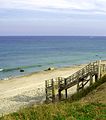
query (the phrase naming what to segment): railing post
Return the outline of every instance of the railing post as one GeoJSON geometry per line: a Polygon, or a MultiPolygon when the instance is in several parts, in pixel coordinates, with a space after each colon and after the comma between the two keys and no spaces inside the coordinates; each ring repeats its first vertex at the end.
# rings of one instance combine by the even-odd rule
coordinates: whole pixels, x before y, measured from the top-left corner
{"type": "Polygon", "coordinates": [[[52,78],[52,102],[55,102],[55,89],[54,80],[52,78]]]}
{"type": "Polygon", "coordinates": [[[77,81],[77,92],[79,92],[80,85],[79,84],[79,78],[77,81]]]}
{"type": "Polygon", "coordinates": [[[90,75],[90,85],[94,84],[93,83],[93,77],[94,76],[90,75]]]}
{"type": "Polygon", "coordinates": [[[102,78],[101,77],[101,60],[98,60],[98,79],[102,78]]]}
{"type": "Polygon", "coordinates": [[[61,98],[61,92],[60,87],[61,83],[60,82],[60,78],[58,78],[58,98],[60,102],[61,98]]]}
{"type": "Polygon", "coordinates": [[[48,101],[48,96],[47,85],[47,79],[45,82],[45,87],[46,97],[46,101],[48,101]]]}
{"type": "Polygon", "coordinates": [[[98,75],[96,74],[95,74],[95,81],[96,83],[98,79],[98,75]]]}
{"type": "Polygon", "coordinates": [[[102,67],[102,72],[105,72],[106,71],[105,68],[105,64],[103,64],[102,67]]]}
{"type": "Polygon", "coordinates": [[[103,72],[105,72],[105,64],[103,64],[103,72]]]}
{"type": "MultiPolygon", "coordinates": [[[[67,89],[65,89],[65,97],[67,100],[67,89]]],[[[67,84],[67,83],[66,79],[64,79],[65,87],[67,84]]]]}

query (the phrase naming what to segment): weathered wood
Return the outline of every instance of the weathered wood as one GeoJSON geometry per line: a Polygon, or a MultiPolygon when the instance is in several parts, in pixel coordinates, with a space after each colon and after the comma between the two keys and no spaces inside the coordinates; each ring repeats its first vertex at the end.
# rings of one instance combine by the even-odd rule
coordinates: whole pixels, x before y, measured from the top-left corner
{"type": "Polygon", "coordinates": [[[84,80],[83,78],[82,82],[81,86],[82,84],[82,91],[84,88],[84,81],[83,83],[84,80]]]}
{"type": "Polygon", "coordinates": [[[71,84],[67,84],[66,86],[60,86],[60,89],[61,91],[69,88],[77,84],[77,80],[76,80],[72,82],[69,83],[71,84]]]}
{"type": "Polygon", "coordinates": [[[45,85],[46,97],[46,101],[48,101],[48,95],[47,84],[47,80],[45,81],[45,85]]]}
{"type": "Polygon", "coordinates": [[[61,95],[60,84],[60,79],[58,77],[58,97],[60,101],[61,99],[61,95]]]}
{"type": "Polygon", "coordinates": [[[53,78],[52,81],[52,102],[55,102],[55,88],[53,78]]]}
{"type": "Polygon", "coordinates": [[[95,82],[99,81],[98,80],[98,76],[99,75],[95,74],[95,82]]]}
{"type": "Polygon", "coordinates": [[[101,60],[98,60],[98,79],[102,78],[101,77],[101,60]]]}
{"type": "Polygon", "coordinates": [[[90,85],[94,84],[93,83],[93,77],[94,76],[90,75],[90,85]]]}
{"type": "MultiPolygon", "coordinates": [[[[67,89],[65,89],[65,97],[67,100],[67,89]]],[[[67,84],[67,83],[66,79],[64,79],[65,87],[67,84]]]]}
{"type": "Polygon", "coordinates": [[[56,95],[55,90],[56,88],[58,92],[58,99],[60,100],[62,99],[62,95],[61,93],[64,89],[65,91],[65,98],[67,98],[67,89],[76,85],[77,85],[77,91],[81,90],[79,89],[84,89],[84,86],[89,82],[91,86],[93,83],[93,76],[95,76],[95,83],[101,76],[102,72],[105,72],[106,70],[106,65],[101,65],[101,61],[98,61],[91,63],[86,66],[80,70],[68,77],[64,79],[60,78],[61,77],[57,78],[59,80],[57,81],[52,80],[54,79],[47,81],[45,81],[45,85],[46,97],[47,100],[51,98],[52,98],[52,102],[56,101],[55,100],[56,95]]]}
{"type": "Polygon", "coordinates": [[[80,85],[79,84],[79,78],[77,81],[77,92],[79,92],[80,85]]]}
{"type": "Polygon", "coordinates": [[[83,87],[90,81],[88,80],[85,81],[87,82],[83,83],[83,87]]]}

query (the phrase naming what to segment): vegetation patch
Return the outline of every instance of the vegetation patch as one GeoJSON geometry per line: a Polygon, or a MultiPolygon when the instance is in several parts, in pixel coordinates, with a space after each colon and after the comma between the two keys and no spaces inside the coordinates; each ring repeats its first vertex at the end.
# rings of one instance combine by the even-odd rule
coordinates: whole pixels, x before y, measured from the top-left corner
{"type": "Polygon", "coordinates": [[[33,107],[21,109],[20,111],[16,112],[0,118],[0,120],[94,120],[92,119],[97,120],[105,120],[106,118],[106,105],[101,103],[91,103],[83,105],[79,103],[72,103],[72,104],[68,102],[67,103],[63,102],[57,104],[43,105],[37,107],[33,107]]]}

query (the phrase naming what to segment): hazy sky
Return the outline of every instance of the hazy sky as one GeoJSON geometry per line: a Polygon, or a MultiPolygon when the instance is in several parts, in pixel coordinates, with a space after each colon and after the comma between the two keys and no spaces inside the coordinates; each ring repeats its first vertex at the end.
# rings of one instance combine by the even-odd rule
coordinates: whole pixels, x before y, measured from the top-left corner
{"type": "Polygon", "coordinates": [[[106,35],[106,0],[0,0],[0,35],[106,35]]]}

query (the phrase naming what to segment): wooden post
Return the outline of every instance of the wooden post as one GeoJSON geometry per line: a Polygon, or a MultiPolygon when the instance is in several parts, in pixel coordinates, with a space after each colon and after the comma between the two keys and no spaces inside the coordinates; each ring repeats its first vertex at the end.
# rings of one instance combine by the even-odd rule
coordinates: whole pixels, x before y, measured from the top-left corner
{"type": "Polygon", "coordinates": [[[47,79],[45,82],[45,87],[46,97],[46,101],[48,101],[48,96],[47,85],[47,79]]]}
{"type": "Polygon", "coordinates": [[[55,88],[53,78],[51,82],[52,82],[52,102],[55,102],[55,88]]]}
{"type": "Polygon", "coordinates": [[[90,85],[94,84],[93,83],[93,77],[94,76],[90,75],[90,85]]]}
{"type": "Polygon", "coordinates": [[[105,64],[103,64],[103,72],[105,72],[105,64]]]}
{"type": "Polygon", "coordinates": [[[105,64],[103,64],[103,72],[105,72],[105,64]]]}
{"type": "Polygon", "coordinates": [[[61,86],[60,82],[60,78],[58,78],[58,98],[60,102],[61,98],[61,92],[60,88],[61,86]]]}
{"type": "MultiPolygon", "coordinates": [[[[65,89],[65,97],[67,100],[67,89],[65,89]]],[[[65,87],[67,84],[67,83],[66,79],[64,79],[65,87]]]]}
{"type": "Polygon", "coordinates": [[[59,96],[59,101],[61,101],[61,90],[60,89],[58,90],[59,96]]]}
{"type": "Polygon", "coordinates": [[[82,91],[84,89],[83,80],[82,81],[82,91]]]}
{"type": "Polygon", "coordinates": [[[106,72],[106,65],[104,65],[104,72],[106,72]]]}
{"type": "Polygon", "coordinates": [[[101,60],[98,60],[98,79],[102,78],[101,77],[101,60]]]}
{"type": "Polygon", "coordinates": [[[98,75],[96,74],[95,74],[95,81],[96,83],[98,79],[98,75]]]}
{"type": "Polygon", "coordinates": [[[77,81],[77,92],[79,92],[79,87],[80,89],[79,82],[79,78],[77,81]]]}

